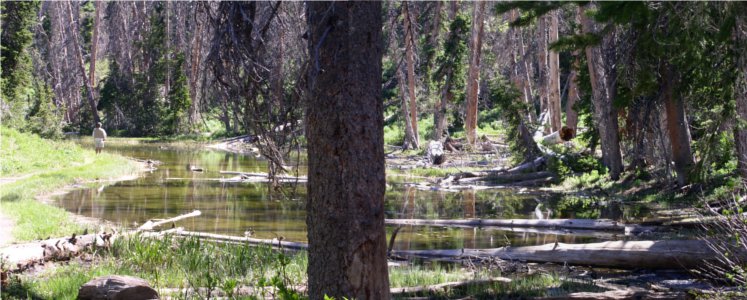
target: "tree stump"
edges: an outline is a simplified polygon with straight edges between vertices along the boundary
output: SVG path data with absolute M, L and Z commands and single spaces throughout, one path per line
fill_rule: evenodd
M 428 157 L 430 162 L 435 165 L 439 165 L 443 163 L 445 160 L 443 146 L 443 144 L 437 141 L 430 141 L 428 147 L 428 152 L 427 150 Z
M 121 299 L 138 300 L 160 299 L 157 291 L 150 287 L 147 281 L 136 277 L 115 275 L 110 275 L 96 278 L 86 283 L 79 289 L 78 300 L 117 300 Z

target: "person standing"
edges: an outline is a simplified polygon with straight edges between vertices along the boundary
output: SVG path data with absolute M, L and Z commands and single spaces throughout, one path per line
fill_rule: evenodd
M 96 127 L 93 131 L 93 135 L 95 146 L 96 155 L 97 154 L 99 154 L 102 150 L 104 146 L 104 141 L 106 140 L 107 136 L 106 131 L 102 128 L 100 127 L 102 126 L 100 122 L 96 122 Z

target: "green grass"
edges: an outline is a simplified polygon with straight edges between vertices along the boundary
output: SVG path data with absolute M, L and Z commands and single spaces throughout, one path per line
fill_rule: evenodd
M 96 156 L 93 150 L 82 148 L 72 143 L 43 140 L 37 137 L 2 128 L 3 138 L 3 150 L 2 165 L 13 165 L 11 174 L 15 175 L 32 174 L 14 182 L 3 184 L 0 193 L 0 212 L 10 217 L 15 221 L 14 236 L 18 241 L 25 241 L 53 236 L 63 236 L 81 230 L 81 226 L 75 223 L 67 212 L 62 209 L 41 203 L 34 198 L 39 195 L 51 192 L 72 184 L 101 179 L 111 179 L 137 173 L 138 167 L 136 163 L 123 157 L 105 153 Z
M 90 155 L 93 152 L 87 152 L 73 143 L 64 141 L 54 141 L 43 139 L 33 134 L 21 133 L 16 130 L 0 127 L 0 176 L 10 176 L 41 171 L 46 171 L 78 165 L 85 163 L 86 155 Z

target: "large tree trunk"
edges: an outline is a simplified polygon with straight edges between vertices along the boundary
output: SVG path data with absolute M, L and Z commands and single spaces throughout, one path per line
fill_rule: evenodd
M 79 28 L 78 24 L 75 19 L 72 10 L 72 3 L 68 1 L 67 3 L 67 7 L 70 23 L 70 31 L 72 35 L 72 39 L 75 50 L 76 59 L 78 62 L 80 72 L 84 80 L 84 84 L 86 88 L 88 102 L 92 111 L 93 121 L 96 123 L 100 122 L 100 119 L 98 115 L 91 82 L 88 78 L 85 68 L 85 64 L 83 59 L 82 50 L 79 40 Z
M 481 56 L 482 38 L 484 26 L 484 15 L 485 1 L 474 2 L 473 18 L 470 42 L 470 56 L 468 72 L 468 76 L 466 94 L 466 116 L 465 127 L 467 142 L 473 146 L 477 139 L 476 126 L 477 128 L 478 101 L 479 79 L 480 62 Z
M 736 109 L 737 120 L 735 128 L 735 141 L 737 153 L 738 167 L 738 171 L 743 181 L 747 181 L 747 58 L 744 54 L 747 48 L 747 22 L 744 15 L 737 14 L 735 30 L 735 36 L 737 40 L 737 44 L 738 50 L 736 51 L 738 68 L 739 75 L 735 87 Z
M 548 94 L 548 113 L 550 114 L 549 118 L 552 132 L 560 131 L 561 127 L 561 110 L 560 87 L 559 62 L 559 52 L 548 50 L 548 71 L 549 69 L 547 88 L 549 89 Z M 549 19 L 550 23 L 548 41 L 548 46 L 558 40 L 559 36 L 558 30 L 559 24 L 559 11 L 556 10 L 550 13 Z
M 309 246 L 308 285 L 310 299 L 324 299 L 325 295 L 339 299 L 343 297 L 361 299 L 390 299 L 387 267 L 384 213 L 385 171 L 383 140 L 383 104 L 381 98 L 381 60 L 383 52 L 381 2 L 308 2 L 307 7 L 307 19 L 309 27 L 309 50 L 313 63 L 308 72 L 309 95 L 306 113 L 309 166 L 307 221 Z
M 608 78 L 604 65 L 604 58 L 602 54 L 602 47 L 609 42 L 612 37 L 608 35 L 603 38 L 603 45 L 599 46 L 590 46 L 585 49 L 590 76 L 593 96 L 592 101 L 594 108 L 594 120 L 598 127 L 602 151 L 603 162 L 610 172 L 610 177 L 614 180 L 618 180 L 623 169 L 619 138 L 617 116 L 617 111 L 613 105 L 612 93 L 609 89 Z M 591 33 L 595 32 L 594 24 L 582 11 L 581 15 L 583 31 L 586 33 Z
M 667 129 L 671 144 L 672 152 L 672 157 L 674 161 L 674 166 L 677 177 L 678 185 L 683 186 L 687 184 L 690 170 L 694 164 L 690 144 L 690 136 L 683 99 L 675 94 L 675 75 L 671 65 L 667 62 L 664 62 L 660 70 L 663 91 L 662 95 L 666 110 L 667 120 Z
M 418 120 L 417 111 L 417 99 L 415 93 L 415 67 L 414 54 L 415 48 L 413 28 L 412 23 L 414 16 L 411 14 L 408 2 L 402 2 L 405 36 L 405 42 L 407 70 L 407 89 L 409 101 L 410 118 L 411 128 L 413 132 L 413 148 L 418 150 L 419 146 Z

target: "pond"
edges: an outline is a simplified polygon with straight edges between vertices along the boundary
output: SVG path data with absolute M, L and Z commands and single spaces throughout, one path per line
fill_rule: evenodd
M 133 227 L 150 219 L 171 217 L 196 210 L 202 211 L 202 216 L 181 221 L 177 224 L 189 230 L 241 236 L 248 231 L 254 231 L 253 238 L 273 238 L 281 236 L 290 241 L 306 242 L 305 186 L 301 184 L 294 187 L 287 185 L 280 192 L 270 193 L 266 183 L 226 183 L 215 179 L 232 177 L 219 171 L 266 172 L 266 162 L 251 155 L 238 154 L 198 147 L 180 147 L 154 143 L 134 143 L 130 140 L 114 140 L 105 150 L 140 159 L 161 161 L 158 169 L 134 180 L 76 190 L 56 199 L 58 205 L 73 213 L 108 220 Z M 624 205 L 581 199 L 561 199 L 552 193 L 523 189 L 499 189 L 453 192 L 418 190 L 407 184 L 399 176 L 388 181 L 385 206 L 388 218 L 445 219 L 490 218 L 512 218 L 535 219 L 541 215 L 545 218 L 608 218 L 616 220 L 634 219 L 649 213 L 645 207 Z M 461 228 L 429 226 L 405 226 L 398 233 L 394 249 L 434 249 L 489 248 L 510 245 L 531 245 L 555 242 L 577 243 L 634 238 L 610 233 L 589 232 L 541 231 L 526 229 Z M 188 164 L 201 167 L 203 172 L 188 171 Z M 90 139 L 83 139 L 79 142 L 90 148 Z M 389 234 L 394 230 L 394 226 L 386 226 Z

